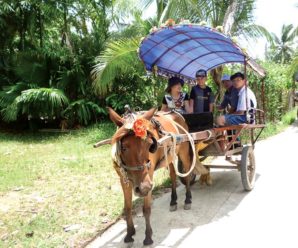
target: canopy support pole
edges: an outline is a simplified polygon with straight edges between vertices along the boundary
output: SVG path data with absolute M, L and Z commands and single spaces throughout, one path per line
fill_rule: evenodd
M 248 122 L 249 113 L 248 112 L 249 109 L 248 100 L 247 86 L 248 88 L 247 81 L 247 60 L 245 56 L 244 65 L 244 72 L 245 88 L 246 104 L 246 117 Z M 250 120 L 249 121 L 250 123 Z

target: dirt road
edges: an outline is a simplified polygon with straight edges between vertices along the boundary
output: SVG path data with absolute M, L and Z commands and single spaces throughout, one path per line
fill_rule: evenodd
M 181 185 L 178 189 L 178 211 L 169 213 L 170 192 L 154 201 L 151 219 L 152 223 L 154 244 L 150 247 L 166 248 L 171 247 L 185 247 L 189 248 L 204 247 L 227 247 L 231 248 L 272 247 L 298 248 L 297 234 L 298 226 L 298 121 L 286 131 L 268 139 L 257 143 L 255 150 L 257 169 L 257 177 L 255 187 L 251 192 L 244 192 L 242 185 L 239 171 L 212 171 L 214 182 L 213 186 L 202 186 L 197 183 L 193 184 L 192 191 L 193 201 L 191 210 L 187 211 L 183 210 L 184 189 Z M 135 216 L 134 221 L 136 228 L 135 243 L 127 245 L 122 242 L 126 231 L 126 224 L 122 219 L 88 246 L 89 248 L 108 247 L 143 247 L 144 231 L 144 218 Z

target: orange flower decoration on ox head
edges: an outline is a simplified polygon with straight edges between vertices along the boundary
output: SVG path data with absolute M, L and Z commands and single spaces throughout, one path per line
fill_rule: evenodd
M 136 136 L 142 138 L 142 139 L 146 139 L 147 135 L 147 131 L 149 128 L 149 121 L 143 118 L 142 118 L 135 120 L 135 121 L 133 125 L 133 128 L 132 128 Z

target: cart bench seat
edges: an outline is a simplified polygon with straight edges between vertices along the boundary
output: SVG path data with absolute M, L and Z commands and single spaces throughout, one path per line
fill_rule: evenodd
M 214 128 L 213 127 L 213 113 L 211 112 L 207 112 L 203 113 L 199 113 L 183 114 L 183 116 L 189 128 L 189 132 L 197 132 L 206 130 Z

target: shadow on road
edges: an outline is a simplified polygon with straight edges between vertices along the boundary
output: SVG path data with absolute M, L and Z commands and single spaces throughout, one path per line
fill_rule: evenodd
M 192 236 L 197 238 L 198 231 L 200 230 L 200 235 L 204 235 L 200 229 L 204 226 L 204 230 L 209 226 L 215 229 L 220 226 L 221 219 L 229 218 L 233 216 L 233 212 L 250 193 L 243 190 L 239 171 L 215 171 L 211 172 L 214 182 L 212 186 L 201 185 L 197 181 L 192 187 L 192 193 L 193 201 L 191 210 L 184 210 L 183 205 L 185 197 L 185 190 L 183 185 L 179 186 L 177 190 L 178 196 L 178 208 L 176 212 L 169 212 L 170 192 L 153 201 L 151 220 L 154 244 L 148 247 L 157 247 L 161 248 L 170 247 L 184 247 L 184 241 Z M 126 224 L 123 219 L 109 229 L 101 236 L 86 247 L 113 247 L 117 248 L 121 247 L 143 247 L 143 242 L 145 230 L 145 223 L 144 218 L 135 216 L 134 221 L 136 229 L 136 234 L 134 237 L 134 243 L 129 244 L 125 244 L 123 240 L 126 233 Z M 193 247 L 185 243 L 186 247 Z M 211 238 L 217 238 L 215 234 Z M 259 176 L 257 173 L 257 180 Z

